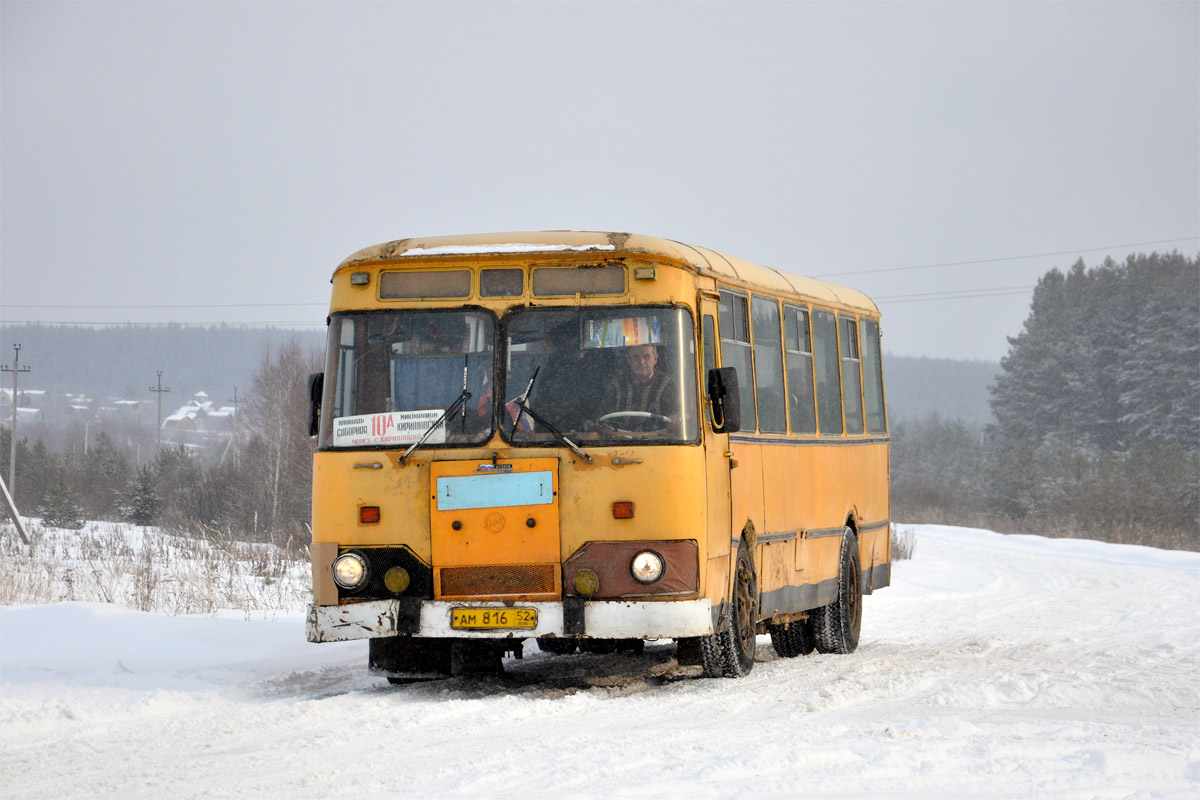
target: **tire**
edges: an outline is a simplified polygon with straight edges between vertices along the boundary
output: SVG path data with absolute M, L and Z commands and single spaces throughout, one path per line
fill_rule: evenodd
M 862 617 L 862 598 L 860 565 L 857 539 L 851 528 L 846 528 L 842 540 L 838 581 L 837 599 L 831 604 L 818 608 L 810 614 L 817 650 L 822 653 L 847 654 L 854 652 L 858 644 Z
M 768 629 L 770 633 L 773 648 L 778 655 L 785 658 L 791 658 L 812 653 L 815 647 L 815 637 L 811 620 L 805 619 L 778 625 L 771 625 Z
M 732 600 L 732 619 L 728 628 L 711 636 L 700 638 L 699 646 L 704 673 L 707 677 L 722 677 L 734 678 L 747 676 L 753 668 L 756 651 L 756 631 L 758 604 L 757 581 L 752 560 L 746 545 L 743 540 L 738 549 Z
M 538 647 L 541 651 L 551 653 L 557 655 L 569 655 L 576 652 L 578 646 L 576 639 L 549 637 L 541 637 L 536 640 Z

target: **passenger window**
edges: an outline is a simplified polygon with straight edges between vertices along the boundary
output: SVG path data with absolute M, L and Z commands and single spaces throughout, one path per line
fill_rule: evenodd
M 718 312 L 721 346 L 722 366 L 735 368 L 738 374 L 741 409 L 741 428 L 745 431 L 754 431 L 756 427 L 754 377 L 752 362 L 750 339 L 748 306 L 747 297 L 721 291 Z
M 804 308 L 785 306 L 785 341 L 788 401 L 792 434 L 816 434 L 816 416 L 813 391 L 813 360 L 808 311 Z
M 864 386 L 866 425 L 868 433 L 877 434 L 887 432 L 887 423 L 883 384 L 880 342 L 880 330 L 878 322 L 864 319 L 861 324 L 862 336 L 862 363 Z
M 845 426 L 847 434 L 860 434 L 864 433 L 859 347 L 856 318 L 840 315 L 839 320 L 840 331 L 842 388 L 845 416 Z
M 839 377 L 837 341 L 837 320 L 832 312 L 818 309 L 813 311 L 813 328 L 814 360 L 819 429 L 822 435 L 834 435 L 843 433 L 841 387 Z
M 780 322 L 779 307 L 775 299 L 755 297 L 752 304 L 755 377 L 759 430 L 765 433 L 787 433 L 784 394 L 783 364 L 780 337 Z
M 483 269 L 480 273 L 480 295 L 484 297 L 507 297 L 522 296 L 524 289 L 523 280 L 524 272 L 520 269 Z

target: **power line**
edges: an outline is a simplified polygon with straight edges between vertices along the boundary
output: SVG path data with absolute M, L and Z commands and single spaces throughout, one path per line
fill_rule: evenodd
M 890 301 L 885 298 L 876 298 L 877 302 L 893 305 L 922 302 L 998 297 L 1025 295 L 1029 290 L 1022 290 L 972 294 L 965 294 L 954 296 L 935 295 L 920 297 L 914 297 Z
M 1196 240 L 1199 236 L 1189 236 L 1170 239 L 1114 245 L 1104 247 L 1084 248 L 1053 252 L 1001 257 L 995 258 L 898 267 L 884 268 L 827 273 L 811 276 L 819 278 L 916 270 L 956 266 L 965 266 L 1055 256 L 1123 249 Z
M 872 297 L 876 300 L 898 300 L 920 298 L 933 298 L 944 297 L 949 298 L 957 296 L 967 297 L 986 296 L 993 294 L 1024 293 L 1033 290 L 1035 286 L 1008 286 L 1002 287 L 978 288 L 955 290 L 918 292 L 914 293 L 897 295 L 884 295 Z

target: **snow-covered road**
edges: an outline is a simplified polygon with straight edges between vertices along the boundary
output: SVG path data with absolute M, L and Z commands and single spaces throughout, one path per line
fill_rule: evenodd
M 895 567 L 892 587 L 866 599 L 862 644 L 854 655 L 779 659 L 761 636 L 758 662 L 747 680 L 706 680 L 674 663 L 671 644 L 649 645 L 645 656 L 543 656 L 533 647 L 500 678 L 449 680 L 398 688 L 365 674 L 365 643 L 308 645 L 301 618 L 168 617 L 85 603 L 0 609 L 0 793 L 11 798 L 264 796 L 293 798 L 698 796 L 703 797 L 1200 797 L 1200 554 L 917 525 L 917 555 Z

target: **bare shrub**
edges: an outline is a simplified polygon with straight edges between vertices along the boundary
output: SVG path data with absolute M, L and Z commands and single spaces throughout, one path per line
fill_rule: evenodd
M 915 551 L 917 538 L 914 529 L 910 527 L 893 527 L 891 534 L 891 549 L 893 561 L 911 559 Z

